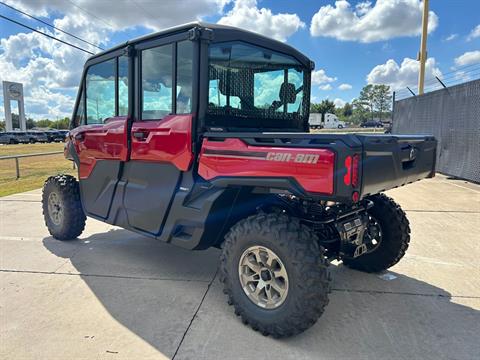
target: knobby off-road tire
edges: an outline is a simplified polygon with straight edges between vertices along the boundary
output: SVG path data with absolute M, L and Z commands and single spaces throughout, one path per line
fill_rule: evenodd
M 248 324 L 255 330 L 260 332 L 264 335 L 271 335 L 276 338 L 291 336 L 302 332 L 312 326 L 322 314 L 328 302 L 328 294 L 330 290 L 330 277 L 327 269 L 328 263 L 324 255 L 324 249 L 318 245 L 316 236 L 307 226 L 300 224 L 298 219 L 290 217 L 282 213 L 260 213 L 240 221 L 234 225 L 226 236 L 221 257 L 220 278 L 224 285 L 224 293 L 228 295 L 228 304 L 234 306 L 236 315 L 241 317 L 243 323 Z M 248 297 L 244 290 L 240 281 L 239 268 L 239 263 L 246 250 L 253 247 L 267 249 L 275 254 L 281 262 L 288 276 L 288 290 L 282 303 L 276 307 L 271 309 L 261 307 Z
M 381 229 L 381 241 L 375 249 L 371 252 L 354 259 L 344 258 L 343 263 L 350 268 L 370 273 L 379 272 L 387 269 L 398 263 L 405 254 L 410 242 L 410 229 L 409 222 L 404 211 L 401 208 L 393 199 L 383 194 L 378 194 L 368 198 L 374 202 L 374 206 L 368 210 L 369 214 L 374 217 L 379 224 Z
M 86 217 L 81 204 L 79 185 L 74 176 L 60 174 L 62 175 L 51 176 L 47 179 L 44 184 L 42 196 L 42 204 L 45 223 L 50 233 L 55 239 L 62 240 L 71 240 L 77 238 L 82 232 L 85 226 Z

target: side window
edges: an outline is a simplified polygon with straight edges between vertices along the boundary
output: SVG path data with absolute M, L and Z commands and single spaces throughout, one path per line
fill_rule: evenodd
M 112 59 L 98 64 L 90 66 L 87 72 L 86 81 L 87 111 L 87 124 L 101 124 L 108 118 L 115 116 L 115 73 L 116 59 Z
M 172 112 L 172 58 L 173 45 L 169 44 L 149 49 L 142 51 L 141 60 L 142 108 L 142 119 L 160 119 Z
M 83 89 L 81 89 L 81 93 L 78 106 L 74 118 L 74 123 L 73 121 L 74 127 L 76 127 L 81 125 L 85 125 L 85 110 L 84 103 L 85 101 Z
M 191 113 L 192 91 L 192 82 L 193 60 L 193 45 L 191 41 L 183 41 L 177 43 L 177 71 L 176 94 L 176 113 L 180 114 Z
M 128 88 L 128 56 L 122 56 L 118 58 L 118 116 L 124 116 L 128 115 L 128 95 L 129 97 Z

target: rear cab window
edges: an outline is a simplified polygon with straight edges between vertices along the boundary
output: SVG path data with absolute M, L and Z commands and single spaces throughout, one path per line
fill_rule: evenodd
M 224 126 L 231 129 L 242 128 L 295 129 L 302 128 L 307 114 L 308 100 L 304 93 L 304 88 L 309 88 L 309 71 L 294 57 L 255 45 L 239 41 L 211 44 L 209 48 L 209 73 L 208 104 L 206 118 L 206 125 Z

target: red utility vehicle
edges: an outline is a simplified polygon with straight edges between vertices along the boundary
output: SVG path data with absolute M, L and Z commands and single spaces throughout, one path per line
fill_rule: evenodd
M 78 179 L 63 174 L 49 178 L 44 185 L 43 207 L 46 224 L 52 236 L 60 240 L 74 239 L 82 233 L 87 216 L 188 249 L 222 248 L 220 277 L 227 295 L 237 314 L 254 329 L 278 337 L 294 335 L 313 325 L 327 306 L 330 278 L 327 269 L 330 260 L 341 259 L 346 266 L 362 271 L 377 272 L 389 268 L 401 259 L 409 244 L 409 223 L 400 206 L 380 192 L 435 175 L 436 140 L 431 136 L 332 134 L 308 133 L 310 78 L 315 63 L 290 46 L 254 33 L 226 26 L 192 23 L 133 40 L 92 57 L 86 62 L 64 153 L 78 166 Z

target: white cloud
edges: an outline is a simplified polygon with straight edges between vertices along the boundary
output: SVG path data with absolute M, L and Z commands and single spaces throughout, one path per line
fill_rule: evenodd
M 476 38 L 480 37 L 480 24 L 479 24 L 471 31 L 467 38 L 467 41 L 474 40 L 472 39 Z
M 335 81 L 338 79 L 335 77 L 328 77 L 324 69 L 319 69 L 321 70 L 316 70 L 311 73 L 311 81 L 312 85 L 321 85 L 326 83 L 330 83 Z
M 367 82 L 373 84 L 385 84 L 390 86 L 392 90 L 403 89 L 408 86 L 411 87 L 417 85 L 418 81 L 419 66 L 419 62 L 410 58 L 405 58 L 399 66 L 395 60 L 390 59 L 385 63 L 374 67 L 367 76 Z M 435 76 L 442 77 L 440 69 L 436 66 L 436 62 L 434 58 L 428 58 L 426 62 L 425 79 L 427 81 L 435 78 Z
M 352 89 L 352 85 L 351 85 L 347 83 L 344 83 L 338 86 L 339 90 L 348 90 Z
M 452 34 L 451 34 L 444 39 L 444 41 L 451 41 L 457 38 L 458 36 L 458 34 L 454 33 Z
M 120 30 L 141 25 L 153 30 L 157 30 L 196 20 L 200 20 L 205 16 L 223 12 L 224 6 L 231 0 L 197 0 L 193 1 L 187 0 L 165 1 L 123 1 L 116 5 L 114 1 L 82 0 L 71 1 L 61 0 L 9 0 L 6 2 L 15 7 L 38 16 L 46 16 L 55 11 L 65 14 L 75 14 L 72 18 L 78 15 L 86 16 L 99 27 L 105 27 L 111 30 Z
M 311 36 L 320 36 L 331 37 L 345 41 L 357 41 L 367 43 L 405 36 L 415 36 L 421 34 L 422 3 L 418 0 L 379 0 L 372 6 L 371 2 L 367 1 L 359 3 L 353 9 L 349 2 L 345 0 L 335 1 L 335 6 L 330 5 L 322 6 L 312 19 L 310 29 Z M 434 31 L 438 24 L 438 16 L 430 10 L 429 15 L 429 32 Z
M 321 90 L 328 91 L 326 90 L 331 90 L 332 88 L 333 87 L 329 84 L 327 84 L 319 86 L 319 89 Z
M 54 17 L 53 24 L 58 27 L 90 42 L 105 46 L 114 33 L 139 25 L 154 30 L 167 27 L 194 20 L 200 20 L 203 16 L 221 13 L 224 6 L 231 0 L 190 0 L 138 2 L 122 2 L 120 6 L 112 6 L 112 2 L 93 0 L 77 0 L 73 2 L 61 0 L 6 0 L 10 5 L 39 17 Z M 26 116 L 36 118 L 71 116 L 76 88 L 79 83 L 85 60 L 89 55 L 36 33 L 19 33 L 0 40 L 0 80 L 16 81 L 24 83 Z M 40 28 L 40 30 L 78 45 L 92 52 L 97 52 L 97 49 L 50 28 Z
M 334 102 L 335 106 L 339 108 L 343 107 L 346 103 L 346 101 L 343 101 L 345 100 L 339 98 L 335 98 L 333 102 Z
M 256 0 L 236 0 L 232 9 L 217 22 L 220 24 L 235 26 L 259 33 L 285 42 L 287 38 L 301 28 L 306 26 L 300 19 L 297 14 L 293 14 L 283 13 L 273 14 L 271 10 L 267 8 L 258 9 Z
M 459 56 L 454 59 L 456 65 L 459 66 L 463 66 L 478 63 L 480 63 L 480 50 L 475 50 L 477 51 L 472 51 L 466 52 L 463 54 Z

